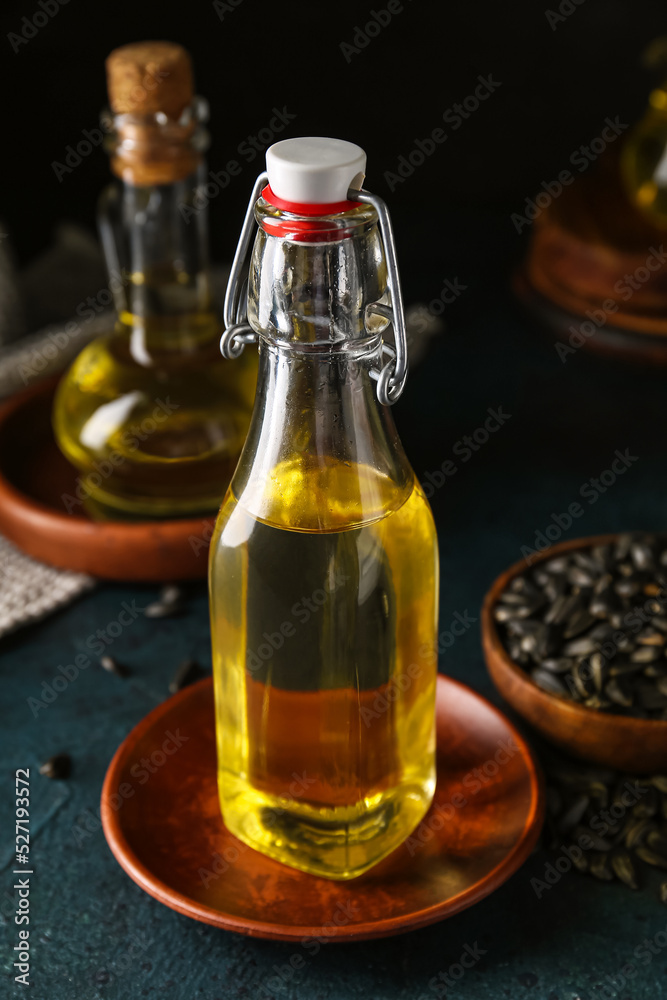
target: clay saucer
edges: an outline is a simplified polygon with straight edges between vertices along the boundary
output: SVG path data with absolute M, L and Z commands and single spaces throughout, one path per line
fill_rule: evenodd
M 583 759 L 621 770 L 637 773 L 656 773 L 667 769 L 667 721 L 637 718 L 593 710 L 543 691 L 535 685 L 524 669 L 512 660 L 500 637 L 493 614 L 500 595 L 516 575 L 526 572 L 526 562 L 522 560 L 513 565 L 496 579 L 486 596 L 482 609 L 481 624 L 483 649 L 489 672 L 499 692 L 514 709 L 552 743 L 569 753 Z M 579 549 L 616 542 L 618 535 L 605 535 L 571 540 L 551 546 L 530 564 L 533 570 L 540 562 Z
M 192 685 L 157 707 L 130 733 L 110 763 L 102 793 L 101 815 L 106 839 L 119 864 L 141 888 L 170 908 L 201 921 L 251 936 L 283 940 L 348 940 L 378 938 L 421 927 L 457 913 L 491 893 L 522 865 L 536 842 L 545 815 L 542 785 L 535 761 L 524 740 L 500 712 L 466 686 L 440 676 L 437 697 L 438 781 L 433 807 L 410 838 L 377 866 L 355 880 L 337 882 L 295 871 L 245 846 L 224 829 L 217 797 L 213 691 L 211 678 Z M 167 756 L 162 746 L 172 733 L 181 745 Z M 140 759 L 153 760 L 153 773 L 147 777 Z
M 147 581 L 192 579 L 206 576 L 208 547 L 215 517 L 143 522 L 92 521 L 81 507 L 69 514 L 63 496 L 75 496 L 77 471 L 65 459 L 57 447 L 51 431 L 52 401 L 57 379 L 47 379 L 13 397 L 0 408 L 0 532 L 29 555 L 60 568 L 88 573 L 105 579 Z

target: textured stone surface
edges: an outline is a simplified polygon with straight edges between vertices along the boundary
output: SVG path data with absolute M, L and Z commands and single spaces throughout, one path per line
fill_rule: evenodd
M 12 806 L 14 769 L 31 767 L 33 888 L 31 899 L 32 990 L 14 985 L 10 953 L 14 943 L 11 829 L 4 824 L 0 850 L 4 976 L 0 996 L 49 1000 L 123 1000 L 147 997 L 180 1000 L 418 1000 L 440 996 L 434 977 L 457 963 L 467 944 L 486 952 L 447 994 L 465 1000 L 587 1000 L 657 1000 L 667 994 L 667 910 L 657 900 L 657 880 L 636 894 L 617 884 L 598 884 L 569 871 L 538 901 L 529 880 L 542 875 L 549 857 L 540 851 L 497 893 L 449 921 L 391 940 L 324 947 L 316 956 L 292 945 L 250 940 L 200 925 L 165 908 L 144 893 L 123 873 L 109 852 L 98 823 L 100 788 L 109 759 L 130 728 L 164 697 L 174 668 L 188 655 L 210 665 L 205 587 L 192 586 L 188 614 L 179 619 L 132 622 L 108 649 L 133 669 L 126 681 L 90 665 L 35 718 L 27 702 L 87 645 L 87 638 L 117 619 L 123 601 L 148 604 L 157 589 L 106 585 L 48 621 L 0 642 L 0 674 L 3 680 L 1 741 L 4 809 Z M 584 511 L 563 538 L 624 528 L 666 529 L 667 463 L 664 444 L 665 377 L 593 360 L 580 351 L 562 365 L 548 337 L 543 341 L 519 315 L 494 275 L 498 260 L 518 253 L 507 214 L 492 231 L 510 238 L 472 242 L 466 218 L 448 220 L 445 251 L 409 276 L 407 300 L 436 298 L 447 275 L 469 286 L 451 310 L 450 331 L 411 380 L 395 415 L 405 444 L 420 477 L 452 458 L 458 470 L 432 498 L 441 539 L 441 630 L 446 631 L 456 611 L 476 616 L 490 581 L 573 501 L 581 501 Z M 441 655 L 441 668 L 495 699 L 483 665 L 477 623 Z M 581 485 L 610 466 L 617 447 L 639 457 L 627 473 L 592 504 L 580 496 Z M 466 461 L 454 446 L 486 421 L 487 409 L 501 406 L 512 418 Z M 74 771 L 66 783 L 38 777 L 38 764 L 58 750 L 71 753 Z M 287 983 L 275 979 L 295 953 L 305 962 Z M 637 973 L 624 987 L 618 978 L 628 961 Z M 657 955 L 641 949 L 658 934 Z M 415 224 L 414 247 L 427 235 Z

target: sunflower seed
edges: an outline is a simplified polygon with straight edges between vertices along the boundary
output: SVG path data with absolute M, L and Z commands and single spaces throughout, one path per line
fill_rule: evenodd
M 579 825 L 590 803 L 590 796 L 582 794 L 575 798 L 573 802 L 568 806 L 566 810 L 561 816 L 557 826 L 558 833 L 566 834 Z
M 648 847 L 640 846 L 635 849 L 636 856 L 653 867 L 656 867 L 667 871 L 667 858 Z
M 169 692 L 173 694 L 179 691 L 186 686 L 192 683 L 202 675 L 201 669 L 196 661 L 191 659 L 187 659 L 181 663 L 178 669 L 169 684 Z
M 646 845 L 650 848 L 663 856 L 667 857 L 667 834 L 655 828 L 648 831 L 646 838 Z
M 614 873 L 618 879 L 633 889 L 638 889 L 638 885 L 636 871 L 631 858 L 627 851 L 618 851 L 611 854 L 611 866 Z
M 631 816 L 626 823 L 623 831 L 625 847 L 632 849 L 641 844 L 645 835 L 650 828 L 652 823 L 651 819 L 645 817 L 639 818 Z
M 534 668 L 531 673 L 531 678 L 540 689 L 550 694 L 562 695 L 566 695 L 566 689 L 556 675 L 549 671 L 539 668 Z
M 542 661 L 541 666 L 544 669 L 556 674 L 561 674 L 566 673 L 571 669 L 574 664 L 574 660 L 566 657 L 559 658 L 547 658 Z
M 130 674 L 129 669 L 124 665 L 111 656 L 105 655 L 100 660 L 100 666 L 109 673 L 112 673 L 122 678 L 127 678 Z
M 629 655 L 632 662 L 645 664 L 650 663 L 658 659 L 662 656 L 662 649 L 654 646 L 642 646 Z
M 595 623 L 596 619 L 586 608 L 582 608 L 574 613 L 566 624 L 563 633 L 564 639 L 571 639 L 579 635 Z
M 609 857 L 605 854 L 599 854 L 595 853 L 590 858 L 590 871 L 593 876 L 598 879 L 608 881 L 612 880 L 614 876 L 609 863 Z
M 569 641 L 563 647 L 563 652 L 566 656 L 571 657 L 585 656 L 595 652 L 599 645 L 589 636 L 584 636 Z
M 651 545 L 645 542 L 633 542 L 630 548 L 630 554 L 635 566 L 639 570 L 651 570 L 655 568 L 655 556 Z
M 666 636 L 658 630 L 650 628 L 645 628 L 637 636 L 637 641 L 640 645 L 651 646 L 663 646 L 667 640 Z
M 633 703 L 633 696 L 626 686 L 622 683 L 620 677 L 613 677 L 605 686 L 604 690 L 607 697 L 615 704 L 625 707 L 630 707 Z
M 62 752 L 53 756 L 43 763 L 39 768 L 39 773 L 44 776 L 51 779 L 60 780 L 67 779 L 71 772 L 71 757 L 66 753 Z
M 144 615 L 149 618 L 158 618 L 174 616 L 181 614 L 184 609 L 184 595 L 182 589 L 176 585 L 170 584 L 161 589 L 158 600 L 148 605 L 144 611 Z

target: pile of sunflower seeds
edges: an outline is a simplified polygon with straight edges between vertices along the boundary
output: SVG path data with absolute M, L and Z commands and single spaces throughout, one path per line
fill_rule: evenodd
M 513 578 L 494 609 L 494 616 L 509 656 L 527 671 L 536 685 L 551 694 L 578 702 L 588 708 L 642 718 L 667 720 L 667 538 L 644 534 L 624 534 L 613 544 L 586 548 L 543 561 L 528 571 Z
M 618 880 L 633 889 L 638 889 L 651 868 L 664 877 L 658 889 L 661 902 L 667 903 L 667 775 L 633 776 L 598 767 L 567 762 L 549 751 L 540 755 L 547 777 L 547 818 L 545 826 L 546 847 L 564 854 L 578 871 L 605 881 Z

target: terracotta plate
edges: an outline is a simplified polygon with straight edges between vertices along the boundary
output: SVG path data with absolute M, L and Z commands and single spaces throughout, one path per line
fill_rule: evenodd
M 544 806 L 541 779 L 529 748 L 503 715 L 469 688 L 440 676 L 437 701 L 438 783 L 433 807 L 411 838 L 374 868 L 353 881 L 335 882 L 294 871 L 245 846 L 226 831 L 221 819 L 217 794 L 212 680 L 208 679 L 184 690 L 155 709 L 130 733 L 113 758 L 103 787 L 101 816 L 107 841 L 121 866 L 140 887 L 169 907 L 198 920 L 252 936 L 285 940 L 311 938 L 344 940 L 377 938 L 426 925 L 457 913 L 492 892 L 520 867 L 536 842 L 543 820 Z M 153 773 L 149 775 L 141 759 L 148 758 Z
M 13 397 L 0 407 L 0 531 L 29 555 L 60 568 L 83 572 L 107 579 L 148 581 L 189 579 L 206 577 L 208 546 L 215 517 L 141 522 L 110 521 L 96 522 L 88 518 L 82 506 L 74 508 L 63 498 L 69 496 L 76 500 L 77 472 L 60 453 L 51 430 L 51 407 L 57 379 L 48 379 Z

